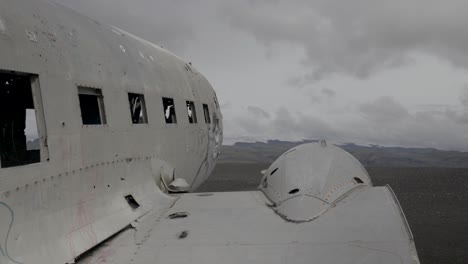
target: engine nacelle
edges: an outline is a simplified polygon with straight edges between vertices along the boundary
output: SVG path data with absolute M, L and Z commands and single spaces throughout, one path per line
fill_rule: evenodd
M 372 187 L 371 179 L 361 163 L 350 154 L 339 147 L 328 145 L 324 140 L 317 143 L 308 143 L 293 148 L 281 155 L 265 172 L 259 188 L 272 202 L 272 209 L 288 221 L 299 222 L 312 221 L 332 207 L 357 188 Z

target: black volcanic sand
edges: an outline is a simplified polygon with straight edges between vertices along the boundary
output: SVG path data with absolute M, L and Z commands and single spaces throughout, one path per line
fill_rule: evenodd
M 414 235 L 419 257 L 422 264 L 468 264 L 468 194 L 468 169 L 420 168 L 382 168 L 372 167 L 367 169 L 375 186 L 390 185 L 396 194 L 402 206 L 410 226 Z M 255 190 L 260 182 L 261 176 L 260 171 L 267 168 L 270 164 L 248 163 L 220 163 L 206 183 L 197 190 L 201 192 L 228 191 L 238 191 Z

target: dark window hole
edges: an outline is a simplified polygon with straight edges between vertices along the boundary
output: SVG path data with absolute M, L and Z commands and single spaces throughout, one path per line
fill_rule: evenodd
M 359 184 L 365 183 L 360 179 L 361 178 L 356 177 L 354 177 L 354 180 Z
M 211 122 L 210 114 L 208 105 L 207 104 L 203 104 L 203 109 L 205 121 L 206 124 L 210 124 Z
M 290 194 L 294 194 L 298 192 L 299 192 L 299 188 L 298 190 L 297 188 L 292 190 L 288 193 Z
M 78 87 L 78 93 L 81 112 L 82 121 L 83 125 L 101 125 L 106 124 L 106 118 L 104 104 L 103 94 L 101 89 L 90 88 L 86 87 Z
M 140 207 L 140 204 L 136 201 L 132 195 L 128 195 L 126 196 L 125 197 L 125 198 L 128 204 L 129 204 L 132 209 L 135 209 Z
M 36 111 L 37 111 L 33 94 L 33 80 L 38 78 L 37 76 L 14 73 L 6 73 L 0 72 L 0 167 L 3 168 L 19 166 L 40 162 L 40 140 L 36 117 Z

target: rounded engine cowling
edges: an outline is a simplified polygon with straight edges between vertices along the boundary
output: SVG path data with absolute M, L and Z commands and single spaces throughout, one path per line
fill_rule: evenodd
M 272 208 L 280 215 L 287 220 L 297 222 L 312 221 L 337 203 L 358 187 L 372 186 L 369 175 L 359 161 L 350 154 L 339 147 L 328 145 L 324 140 L 318 143 L 311 143 L 300 145 L 289 150 L 280 156 L 265 172 L 259 188 L 272 202 Z

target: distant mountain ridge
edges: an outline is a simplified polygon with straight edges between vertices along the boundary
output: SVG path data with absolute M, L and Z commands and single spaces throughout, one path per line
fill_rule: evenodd
M 414 148 L 392 147 L 386 147 L 374 145 L 366 146 L 362 146 L 351 143 L 338 144 L 338 145 L 355 156 L 364 166 L 369 167 L 430 167 L 453 168 L 468 168 L 468 152 L 438 150 L 430 148 Z M 292 147 L 305 143 L 318 142 L 317 140 L 306 140 L 297 142 L 291 141 L 269 140 L 266 142 L 238 142 L 231 146 L 223 146 L 219 162 L 271 163 L 280 155 Z

